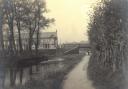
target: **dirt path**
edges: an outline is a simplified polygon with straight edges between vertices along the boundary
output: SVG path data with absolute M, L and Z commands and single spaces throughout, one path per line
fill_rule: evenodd
M 81 62 L 66 76 L 66 80 L 64 80 L 64 82 L 63 89 L 94 89 L 92 85 L 90 84 L 92 84 L 91 81 L 90 82 L 87 78 L 87 69 L 89 58 L 89 56 L 85 56 Z

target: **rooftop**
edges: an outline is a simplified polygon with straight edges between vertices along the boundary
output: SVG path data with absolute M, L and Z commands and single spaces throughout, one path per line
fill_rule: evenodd
M 57 37 L 57 32 L 42 32 L 40 36 L 40 38 L 48 38 L 53 37 Z
M 57 37 L 57 32 L 41 32 L 40 34 L 40 38 L 53 38 Z M 21 38 L 24 39 L 30 38 L 29 37 L 29 33 L 25 32 L 22 32 L 21 34 Z M 9 34 L 4 34 L 4 40 L 7 40 L 9 38 Z M 18 33 L 15 33 L 14 35 L 15 39 L 18 39 Z M 36 38 L 36 34 L 32 37 Z

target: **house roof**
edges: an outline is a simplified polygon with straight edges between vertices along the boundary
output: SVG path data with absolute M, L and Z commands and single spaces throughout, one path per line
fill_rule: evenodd
M 43 32 L 40 34 L 40 38 L 50 38 L 53 37 L 51 38 L 57 37 L 57 32 Z
M 57 38 L 57 32 L 41 32 L 40 34 L 40 38 Z M 25 32 L 22 32 L 21 34 L 21 38 L 24 39 L 29 38 L 29 33 Z M 18 33 L 15 33 L 14 35 L 15 39 L 18 39 Z M 35 38 L 36 38 L 36 34 L 32 37 Z
M 57 38 L 57 32 L 44 32 L 40 33 L 40 38 L 45 38 L 43 39 L 48 38 Z M 21 38 L 24 39 L 25 39 L 29 38 L 29 34 L 26 32 L 22 32 L 21 34 Z M 9 35 L 8 34 L 4 34 L 4 40 L 8 40 Z M 18 33 L 15 33 L 14 35 L 15 39 L 18 39 Z M 36 38 L 36 35 L 34 35 L 33 38 Z

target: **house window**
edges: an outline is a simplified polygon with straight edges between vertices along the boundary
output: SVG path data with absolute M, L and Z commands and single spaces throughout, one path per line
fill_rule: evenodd
M 43 45 L 46 47 L 44 48 L 47 48 L 47 44 Z
M 49 46 L 51 45 L 47 44 L 47 48 L 51 47 Z

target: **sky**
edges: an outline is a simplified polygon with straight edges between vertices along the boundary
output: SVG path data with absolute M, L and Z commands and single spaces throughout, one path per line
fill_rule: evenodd
M 92 7 L 96 4 L 96 0 L 46 0 L 47 4 L 47 9 L 49 9 L 49 11 L 48 16 L 52 18 L 55 18 L 55 23 L 48 29 L 51 31 L 55 31 L 57 28 L 59 43 L 73 42 L 88 41 L 87 30 L 88 30 L 87 27 L 89 20 L 89 15 L 92 9 L 90 8 Z

